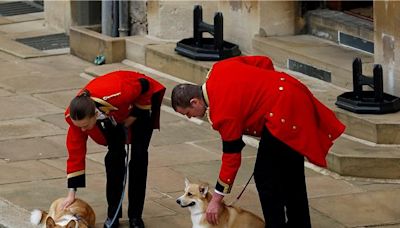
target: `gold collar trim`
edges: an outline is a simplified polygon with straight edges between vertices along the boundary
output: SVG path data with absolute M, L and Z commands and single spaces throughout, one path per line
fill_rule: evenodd
M 207 107 L 209 107 L 209 99 L 206 87 L 206 83 L 205 82 L 202 86 L 202 91 L 204 99 L 205 102 Z
M 109 103 L 99 98 L 93 97 L 91 97 L 92 100 L 102 105 L 103 106 L 101 106 L 97 108 L 103 112 L 108 115 L 111 111 L 115 111 L 119 109 L 115 107 Z

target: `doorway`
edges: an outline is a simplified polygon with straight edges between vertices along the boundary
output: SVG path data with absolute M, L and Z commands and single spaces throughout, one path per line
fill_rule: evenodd
M 347 14 L 361 18 L 366 20 L 373 21 L 373 2 L 374 1 L 371 0 L 367 1 L 326 1 L 325 3 L 327 8 L 332 10 L 341 11 Z

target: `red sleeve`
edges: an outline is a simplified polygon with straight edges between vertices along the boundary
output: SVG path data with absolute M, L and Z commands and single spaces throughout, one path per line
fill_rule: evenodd
M 230 193 L 232 187 L 237 173 L 240 167 L 241 163 L 241 153 L 239 152 L 235 152 L 231 153 L 223 153 L 222 158 L 222 162 L 219 175 L 219 178 L 217 182 L 216 187 L 215 189 L 220 192 L 226 194 Z
M 237 119 L 231 118 L 227 118 L 216 122 L 213 126 L 220 134 L 223 141 L 223 149 L 222 162 L 220 170 L 219 178 L 216 185 L 215 189 L 219 192 L 225 194 L 231 193 L 230 192 L 233 184 L 237 173 L 240 167 L 241 163 L 241 151 L 244 146 L 242 139 L 242 131 L 241 133 L 242 126 L 241 122 Z
M 67 133 L 66 144 L 68 152 L 67 169 L 67 175 L 68 187 L 71 188 L 81 187 L 85 187 L 85 159 L 87 150 L 86 145 L 88 135 L 83 132 L 76 126 L 70 125 Z

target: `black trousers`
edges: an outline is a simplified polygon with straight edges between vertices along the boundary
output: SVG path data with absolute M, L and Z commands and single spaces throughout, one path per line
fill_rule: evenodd
M 266 224 L 265 228 L 307 228 L 311 227 L 306 187 L 304 169 L 304 157 L 276 138 L 264 127 L 260 142 L 255 165 L 254 174 L 255 182 L 258 192 Z
M 129 169 L 127 182 L 128 186 L 128 198 L 129 196 L 128 216 L 130 219 L 135 218 L 141 218 L 143 210 L 145 197 L 147 176 L 148 160 L 148 149 L 153 130 L 150 118 L 150 112 L 137 118 L 131 127 L 132 137 L 130 148 L 131 158 L 129 162 Z M 105 157 L 106 177 L 107 177 L 106 190 L 106 194 L 108 205 L 108 209 L 107 213 L 109 218 L 112 218 L 117 211 L 123 189 L 123 181 L 125 173 L 125 161 L 126 157 L 125 142 L 125 131 L 122 125 L 118 125 L 105 131 L 108 145 L 108 151 Z M 122 207 L 118 214 L 118 218 L 122 217 Z

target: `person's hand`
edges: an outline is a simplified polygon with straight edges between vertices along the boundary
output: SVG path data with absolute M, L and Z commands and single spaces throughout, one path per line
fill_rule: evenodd
M 206 213 L 206 218 L 208 222 L 209 223 L 213 225 L 218 225 L 219 214 L 222 209 L 222 200 L 224 196 L 215 192 L 214 191 L 213 196 L 207 208 Z
M 65 198 L 63 202 L 60 206 L 60 209 L 63 210 L 64 210 L 70 206 L 75 200 L 75 193 L 76 195 L 75 191 L 71 191 L 71 189 L 68 193 L 67 197 Z
M 128 118 L 124 120 L 124 127 L 129 128 L 133 123 L 136 119 L 136 117 L 130 116 Z

